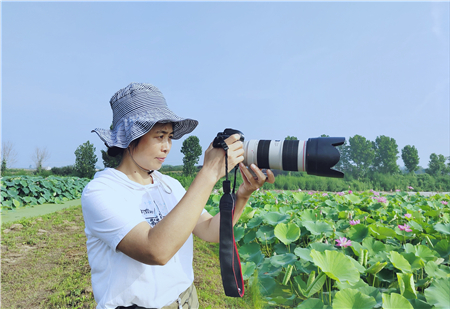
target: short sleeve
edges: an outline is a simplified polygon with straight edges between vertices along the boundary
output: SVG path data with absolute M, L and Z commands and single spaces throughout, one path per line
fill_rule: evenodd
M 101 240 L 105 243 L 113 250 L 115 250 L 120 241 L 138 224 L 145 221 L 144 217 L 141 214 L 139 208 L 133 207 L 133 203 L 131 203 L 121 196 L 120 191 L 113 188 L 105 184 L 96 182 L 94 180 L 86 186 L 83 192 L 81 200 L 86 229 L 86 233 Z

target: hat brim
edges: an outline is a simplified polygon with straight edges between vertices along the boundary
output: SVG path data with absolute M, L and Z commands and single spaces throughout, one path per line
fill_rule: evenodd
M 173 123 L 174 129 L 173 139 L 177 140 L 190 133 L 197 127 L 198 121 L 192 119 L 179 117 L 168 109 L 159 109 L 159 110 L 140 114 L 122 118 L 115 126 L 112 130 L 97 128 L 93 130 L 108 147 L 112 147 L 127 148 L 132 141 L 144 135 L 150 131 L 156 123 Z

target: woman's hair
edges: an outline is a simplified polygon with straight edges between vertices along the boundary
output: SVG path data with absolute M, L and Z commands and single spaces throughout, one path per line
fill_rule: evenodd
M 108 156 L 115 157 L 119 156 L 119 155 L 123 156 L 124 148 L 114 147 L 108 147 L 107 152 Z M 131 142 L 129 146 L 130 147 L 132 151 L 137 147 L 140 141 L 141 137 L 139 137 Z
M 124 148 L 114 147 L 108 147 L 107 152 L 108 156 L 115 157 L 121 155 L 123 156 Z M 135 151 L 134 150 L 138 145 L 140 141 L 141 137 L 139 137 L 131 142 L 129 146 L 131 151 Z M 162 124 L 171 123 L 173 128 L 174 126 L 175 128 L 175 122 L 168 122 L 160 121 L 162 122 L 157 122 L 157 124 Z M 111 125 L 110 129 L 112 129 L 114 127 Z

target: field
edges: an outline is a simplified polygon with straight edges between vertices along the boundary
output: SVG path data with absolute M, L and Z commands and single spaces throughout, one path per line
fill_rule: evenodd
M 399 191 L 385 194 L 371 190 L 360 192 L 337 192 L 261 191 L 253 195 L 234 231 L 239 250 L 247 293 L 243 300 L 224 297 L 221 284 L 217 245 L 195 240 L 195 261 L 196 283 L 202 308 L 318 308 L 323 309 L 358 308 L 420 308 L 450 308 L 450 209 L 448 205 L 450 194 L 438 194 L 428 197 L 415 193 Z M 94 304 L 85 244 L 84 225 L 80 206 L 60 212 L 2 225 L 2 308 L 94 308 Z M 33 203 L 38 207 L 45 202 L 59 202 L 79 196 L 82 186 L 75 179 L 61 187 L 57 179 L 53 181 L 40 179 L 41 186 L 26 190 L 31 179 L 5 178 L 6 190 L 2 190 L 2 209 L 12 209 Z M 211 195 L 206 208 L 211 214 L 218 213 L 219 191 Z
M 1 257 L 2 261 L 1 276 L 1 308 L 9 309 L 14 308 L 40 308 L 44 309 L 53 308 L 95 308 L 96 304 L 93 297 L 90 279 L 90 269 L 87 258 L 84 230 L 84 224 L 80 205 L 51 214 L 4 224 L 2 224 L 2 234 Z M 251 295 L 246 295 L 245 299 L 232 299 L 225 296 L 222 290 L 217 245 L 207 243 L 195 237 L 194 244 L 194 260 L 195 282 L 200 301 L 201 308 L 251 308 Z
M 262 192 L 255 194 L 235 228 L 235 238 L 238 243 L 244 277 L 249 287 L 256 286 L 260 293 L 260 301 L 254 307 L 299 308 L 410 308 L 450 308 L 450 269 L 449 265 L 450 243 L 450 221 L 449 194 L 439 194 L 429 197 L 423 197 L 418 194 L 412 195 L 400 191 L 385 196 L 372 190 L 364 192 L 313 193 L 284 191 L 280 192 Z M 212 213 L 216 213 L 220 194 L 211 196 L 207 209 Z

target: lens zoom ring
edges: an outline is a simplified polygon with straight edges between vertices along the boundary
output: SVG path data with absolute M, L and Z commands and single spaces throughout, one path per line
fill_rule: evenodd
M 258 166 L 260 169 L 264 168 L 268 169 L 270 168 L 269 163 L 269 151 L 271 140 L 260 140 L 258 144 L 257 154 L 257 158 Z
M 282 156 L 282 160 L 283 170 L 286 171 L 298 171 L 298 157 L 299 141 L 297 140 L 285 140 L 283 146 Z

